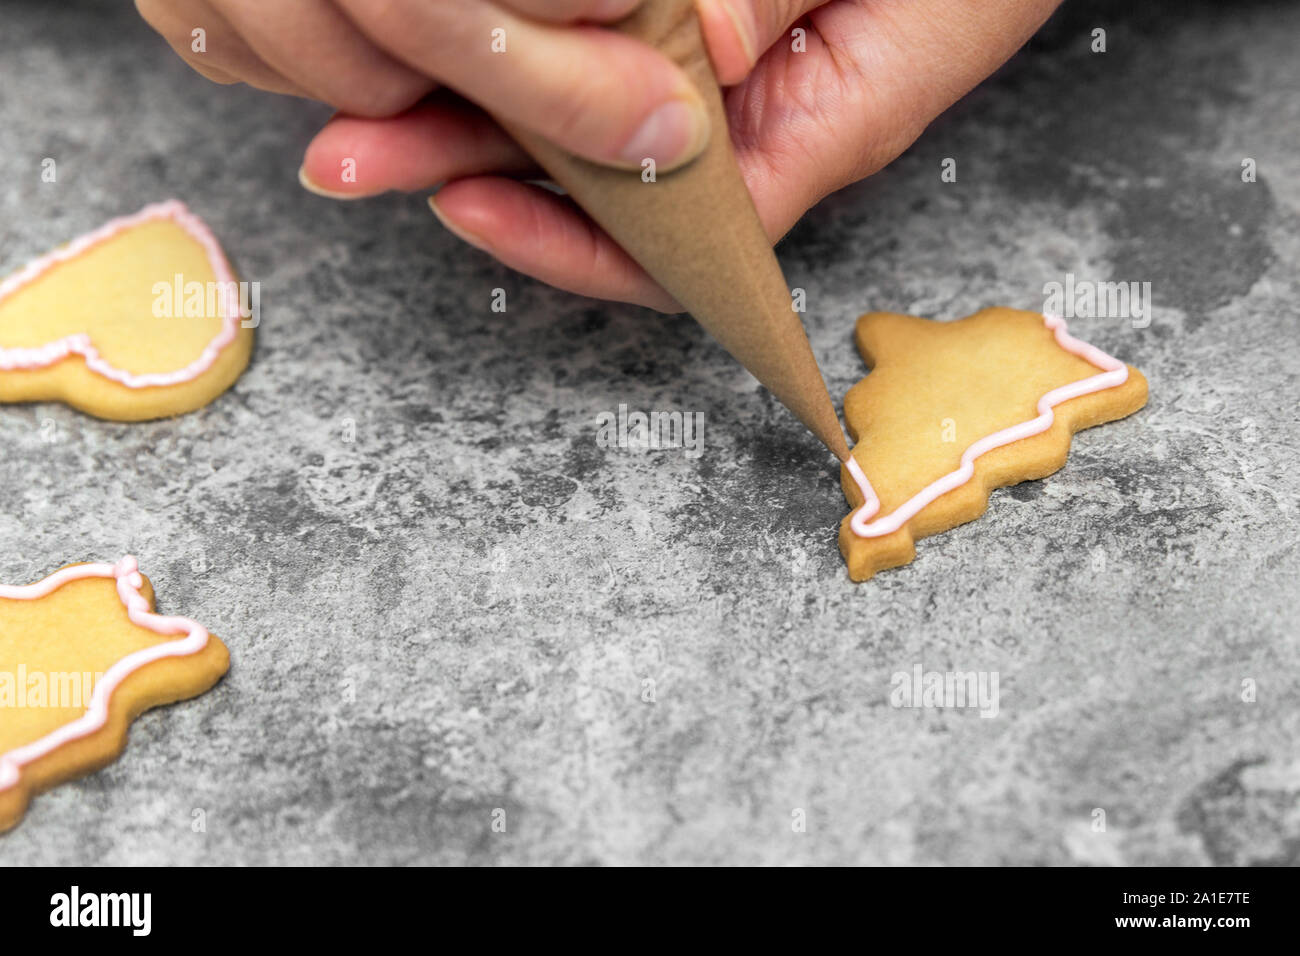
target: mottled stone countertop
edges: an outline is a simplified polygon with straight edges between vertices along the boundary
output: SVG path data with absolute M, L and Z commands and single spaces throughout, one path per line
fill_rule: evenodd
M 232 390 L 204 410 L 177 420 L 117 426 L 51 405 L 0 408 L 0 582 L 29 583 L 68 561 L 138 556 L 166 611 L 197 617 L 230 645 L 232 671 L 210 694 L 142 717 L 117 764 L 36 799 L 22 825 L 0 840 L 0 863 L 1297 863 L 1300 859 L 1299 452 L 1300 146 L 1300 7 L 1280 2 L 1071 5 L 1001 73 L 949 113 L 892 167 L 814 208 L 778 249 L 791 283 L 809 290 L 808 331 L 837 400 L 865 371 L 850 339 L 856 315 L 877 308 L 953 319 L 994 303 L 1041 309 L 1044 283 L 1065 277 L 1151 282 L 1155 309 L 1146 329 L 1119 318 L 1078 319 L 1071 329 L 1149 375 L 1151 404 L 1132 418 L 1078 435 L 1067 467 L 1048 479 L 997 492 L 984 519 L 921 543 L 917 562 L 858 586 L 848 580 L 834 541 L 845 506 L 832 460 L 692 322 L 565 295 L 510 273 L 441 230 L 418 195 L 340 205 L 305 193 L 294 178 L 303 146 L 327 114 L 321 108 L 207 83 L 189 72 L 123 3 L 53 3 L 7 2 L 0 39 L 0 272 L 145 202 L 178 195 L 211 223 L 245 277 L 262 283 L 262 321 L 254 363 Z M 704 413 L 703 455 L 598 447 L 596 418 L 619 407 Z M 999 674 L 999 713 L 891 707 L 891 677 L 915 668 Z M 1089 52 L 1092 27 L 1107 28 L 1109 53 Z M 957 183 L 939 182 L 944 158 L 959 159 Z M 58 183 L 40 182 L 44 157 L 57 159 Z M 495 288 L 506 290 L 508 314 L 491 312 Z M 1258 181 L 1242 182 L 1242 159 L 1257 161 Z

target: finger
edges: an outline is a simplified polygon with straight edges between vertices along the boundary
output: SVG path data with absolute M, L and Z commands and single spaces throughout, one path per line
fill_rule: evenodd
M 761 56 L 779 39 L 787 35 L 793 24 L 807 12 L 824 4 L 827 0 L 697 0 L 701 24 L 715 72 L 722 86 L 738 84 L 753 68 Z
M 493 256 L 507 266 L 559 288 L 595 298 L 639 304 L 665 312 L 679 312 L 682 308 L 643 271 L 614 241 L 566 199 L 541 188 L 508 179 L 492 177 L 475 177 L 450 183 L 430 200 L 430 207 L 447 228 L 463 240 Z
M 769 237 L 776 241 L 810 208 L 831 192 L 874 173 L 901 154 L 940 113 L 1012 55 L 1057 6 L 1057 0 L 1004 0 L 980 8 L 973 23 L 966 8 L 944 0 L 872 0 L 866 3 L 827 4 L 807 15 L 806 52 L 794 53 L 788 45 L 774 45 L 742 84 L 728 91 L 726 104 L 731 133 L 741 168 Z
M 700 153 L 709 135 L 707 115 L 698 92 L 680 68 L 646 44 L 614 32 L 593 27 L 555 26 L 536 22 L 482 0 L 430 3 L 425 0 L 338 0 L 355 24 L 385 49 L 414 68 L 449 85 L 499 119 L 537 133 L 576 154 L 604 164 L 637 169 L 650 157 L 666 172 Z
M 534 171 L 534 163 L 490 117 L 451 94 L 439 94 L 436 98 L 392 119 L 369 119 L 340 115 L 332 118 L 307 147 L 300 178 L 307 189 L 332 198 L 361 198 L 390 190 L 411 191 L 431 189 L 449 180 L 480 174 L 524 174 Z M 355 175 L 345 177 L 342 171 L 350 169 Z
M 1060 4 L 1061 0 L 1003 0 L 975 5 L 939 0 L 920 0 L 908 6 L 890 0 L 878 0 L 871 8 L 874 29 L 893 39 L 886 48 L 891 62 L 880 62 L 878 72 L 891 74 L 899 87 L 913 94 L 936 116 L 1002 65 L 1034 34 Z M 915 64 L 919 69 L 903 71 L 903 63 Z
M 570 23 L 579 21 L 596 22 L 613 22 L 628 16 L 643 0 L 495 0 L 500 5 L 534 19 L 562 23 Z
M 856 163 L 849 164 L 849 173 L 834 188 L 874 172 L 913 142 L 936 117 L 1002 65 L 1033 35 L 1059 4 L 1061 0 L 996 0 L 979 4 L 955 3 L 950 0 L 869 0 L 855 13 L 852 5 L 831 4 L 813 12 L 809 18 L 830 48 L 829 59 L 856 64 L 849 78 L 878 126 L 888 129 L 889 137 L 881 137 L 862 122 L 853 124 L 861 139 Z
M 243 82 L 263 90 L 290 95 L 303 96 L 304 92 L 291 81 L 264 63 L 231 26 L 206 0 L 135 0 L 137 9 L 144 20 L 159 33 L 185 62 L 202 75 L 219 83 Z
M 264 0 L 215 0 L 225 18 L 265 63 L 316 99 L 351 114 L 362 116 L 392 116 L 414 105 L 434 87 L 433 81 L 383 52 L 352 24 L 330 0 L 297 0 L 269 3 Z

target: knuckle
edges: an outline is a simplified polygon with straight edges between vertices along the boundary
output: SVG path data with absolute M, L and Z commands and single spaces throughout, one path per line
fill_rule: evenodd
M 402 113 L 419 101 L 426 91 L 417 81 L 395 82 L 385 76 L 360 84 L 350 84 L 331 97 L 332 104 L 349 114 L 367 118 L 386 118 Z

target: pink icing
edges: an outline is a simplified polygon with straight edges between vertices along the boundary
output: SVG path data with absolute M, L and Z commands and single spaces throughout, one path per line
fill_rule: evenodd
M 218 306 L 223 326 L 194 362 L 177 371 L 136 375 L 113 366 L 103 359 L 86 333 L 78 333 L 35 348 L 0 348 L 0 371 L 29 370 L 51 366 L 72 354 L 82 355 L 88 370 L 130 388 L 177 385 L 194 379 L 213 366 L 222 351 L 236 339 L 241 319 L 239 311 L 226 298 L 237 280 L 215 237 L 205 224 L 179 201 L 171 200 L 148 206 L 135 215 L 119 218 L 32 262 L 0 283 L 0 302 L 37 279 L 51 269 L 128 229 L 156 220 L 171 219 L 203 247 L 219 291 Z
M 852 516 L 849 526 L 855 535 L 868 538 L 884 536 L 897 531 L 925 507 L 944 494 L 964 484 L 972 478 L 976 459 L 991 450 L 1041 433 L 1050 428 L 1054 421 L 1053 407 L 1066 401 L 1123 384 L 1128 379 L 1128 369 L 1125 364 L 1096 348 L 1069 335 L 1064 318 L 1054 315 L 1044 315 L 1045 326 L 1054 332 L 1056 342 L 1060 347 L 1101 369 L 1101 373 L 1049 391 L 1037 401 L 1037 417 L 991 434 L 973 443 L 962 454 L 960 467 L 927 486 L 890 514 L 871 520 L 880 507 L 880 501 L 862 468 L 852 456 L 845 465 L 863 495 L 864 503 Z
M 17 600 L 35 600 L 48 595 L 71 581 L 90 578 L 115 578 L 118 596 L 133 623 L 161 635 L 186 633 L 184 638 L 151 646 L 128 655 L 115 663 L 95 685 L 87 711 L 78 719 L 62 726 L 36 741 L 0 755 L 0 792 L 18 783 L 22 767 L 50 753 L 65 744 L 92 734 L 107 723 L 111 695 L 128 676 L 151 662 L 165 658 L 192 655 L 204 649 L 209 639 L 208 631 L 196 622 L 185 617 L 163 616 L 150 612 L 148 600 L 140 593 L 143 583 L 136 559 L 128 554 L 115 564 L 86 564 L 65 568 L 34 584 L 23 586 L 0 586 L 0 599 Z

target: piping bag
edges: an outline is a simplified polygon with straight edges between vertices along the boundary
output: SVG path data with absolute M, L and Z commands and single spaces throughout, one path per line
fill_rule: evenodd
M 697 87 L 707 107 L 711 128 L 708 147 L 696 160 L 674 171 L 657 175 L 655 183 L 642 181 L 642 171 L 607 168 L 572 155 L 538 136 L 509 123 L 501 124 L 570 196 L 843 462 L 850 456 L 847 443 L 821 373 L 798 315 L 792 308 L 791 293 L 740 172 L 729 137 L 722 96 L 709 59 L 692 0 L 649 0 L 612 29 L 648 42 L 681 66 Z

